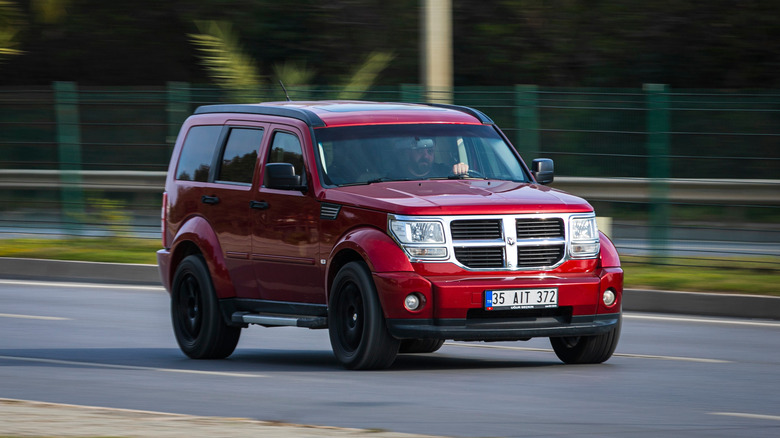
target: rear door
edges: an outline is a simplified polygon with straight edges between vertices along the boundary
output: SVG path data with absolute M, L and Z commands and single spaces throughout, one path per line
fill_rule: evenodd
M 239 297 L 258 298 L 258 294 L 251 262 L 251 211 L 250 206 L 253 184 L 258 181 L 256 167 L 263 138 L 267 130 L 267 125 L 257 124 L 236 124 L 229 122 L 222 129 L 210 175 L 210 183 L 205 185 L 197 200 L 200 204 L 199 209 L 209 222 L 217 235 L 231 280 Z
M 252 257 L 255 274 L 262 299 L 274 301 L 325 304 L 322 276 L 324 269 L 319 262 L 318 229 L 320 206 L 314 196 L 309 179 L 311 177 L 303 150 L 302 131 L 296 126 L 278 124 L 270 126 L 268 147 L 264 154 L 264 163 L 290 163 L 301 178 L 301 184 L 310 187 L 306 190 L 290 189 L 271 189 L 263 182 L 255 193 L 254 206 L 257 214 L 253 214 Z

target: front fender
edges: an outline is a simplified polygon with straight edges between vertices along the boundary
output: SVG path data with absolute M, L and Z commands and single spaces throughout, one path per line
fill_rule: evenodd
M 599 260 L 600 266 L 604 268 L 619 267 L 621 266 L 619 255 L 612 241 L 603 233 L 599 231 L 600 237 L 600 249 Z
M 368 265 L 371 272 L 389 272 L 414 271 L 409 259 L 402 249 L 385 233 L 375 228 L 360 228 L 349 232 L 342 237 L 333 248 L 329 257 L 328 270 L 329 276 L 332 263 L 340 251 L 350 250 L 359 254 Z
M 171 247 L 174 263 L 171 263 L 171 279 L 180 261 L 189 254 L 189 247 L 194 244 L 198 249 L 206 261 L 215 290 L 218 298 L 228 298 L 235 297 L 236 293 L 231 281 L 224 259 L 223 252 L 216 235 L 209 223 L 203 217 L 195 216 L 184 223 L 179 229 L 173 240 Z

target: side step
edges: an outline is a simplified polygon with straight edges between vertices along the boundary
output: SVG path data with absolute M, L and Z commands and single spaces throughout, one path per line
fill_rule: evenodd
M 327 328 L 327 317 L 323 316 L 297 315 L 291 315 L 264 313 L 235 312 L 232 316 L 233 323 L 256 324 L 266 326 L 288 326 L 301 327 L 313 329 L 322 329 Z

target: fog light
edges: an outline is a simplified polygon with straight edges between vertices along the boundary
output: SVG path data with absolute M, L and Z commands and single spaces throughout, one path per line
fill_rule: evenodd
M 606 289 L 603 294 L 603 302 L 607 307 L 614 305 L 616 301 L 616 296 L 615 291 L 612 288 Z
M 415 311 L 421 308 L 422 304 L 422 300 L 418 294 L 412 293 L 407 296 L 404 301 L 404 305 L 407 310 L 411 311 Z

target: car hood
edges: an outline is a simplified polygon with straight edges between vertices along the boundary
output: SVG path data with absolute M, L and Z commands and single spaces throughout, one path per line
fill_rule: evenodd
M 493 180 L 424 180 L 375 183 L 366 185 L 343 187 L 325 190 L 322 201 L 378 210 L 403 215 L 443 215 L 502 214 L 535 213 L 587 212 L 594 210 L 584 199 L 542 185 Z

